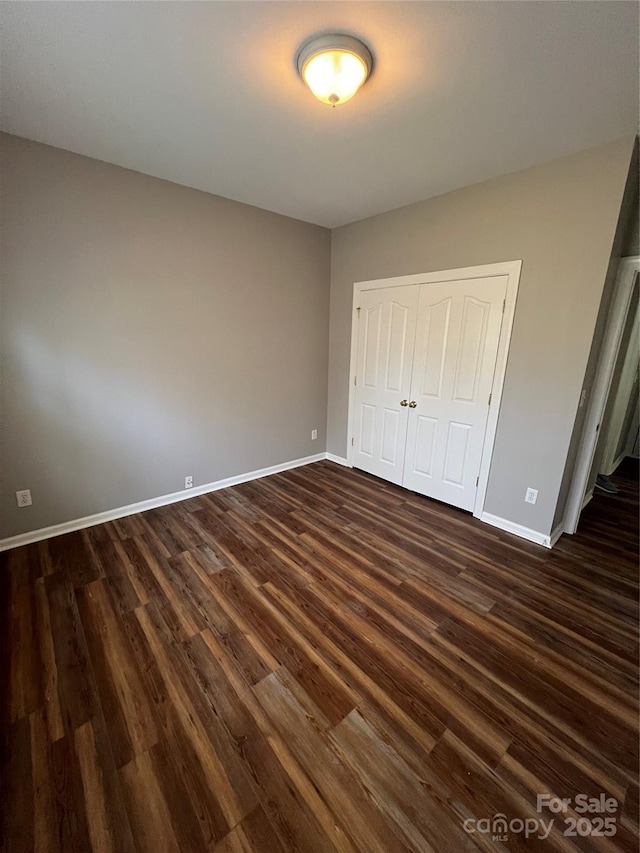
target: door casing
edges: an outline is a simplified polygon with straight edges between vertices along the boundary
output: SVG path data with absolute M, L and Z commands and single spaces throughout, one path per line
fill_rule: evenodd
M 353 290 L 351 345 L 349 380 L 347 463 L 353 468 L 353 432 L 355 401 L 355 382 L 357 362 L 358 327 L 358 310 L 361 293 L 365 291 L 398 286 L 441 283 L 451 281 L 481 279 L 493 276 L 507 276 L 507 283 L 504 314 L 497 354 L 495 371 L 491 394 L 491 402 L 486 429 L 475 502 L 473 510 L 474 517 L 481 518 L 483 513 L 503 388 L 522 264 L 522 259 L 506 262 L 420 274 L 355 282 Z
M 565 533 L 574 534 L 577 530 L 581 513 L 591 497 L 587 495 L 589 477 L 598 442 L 600 424 L 604 416 L 616 362 L 622 338 L 624 326 L 631 302 L 635 278 L 640 272 L 640 256 L 630 256 L 621 259 L 619 264 L 596 371 L 591 390 L 568 495 L 566 501 L 562 526 Z

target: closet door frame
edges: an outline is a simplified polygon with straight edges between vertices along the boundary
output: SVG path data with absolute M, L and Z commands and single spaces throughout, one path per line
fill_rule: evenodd
M 355 282 L 353 288 L 351 343 L 349 382 L 347 465 L 353 468 L 353 436 L 358 335 L 358 312 L 362 291 L 399 286 L 433 284 L 463 280 L 482 279 L 495 276 L 507 276 L 507 283 L 503 321 L 501 329 L 491 396 L 491 403 L 486 428 L 473 516 L 478 518 L 482 517 L 496 433 L 514 317 L 522 264 L 520 260 L 383 279 Z

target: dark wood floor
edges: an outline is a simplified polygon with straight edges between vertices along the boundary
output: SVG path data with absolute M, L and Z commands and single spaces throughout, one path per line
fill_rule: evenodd
M 637 741 L 637 479 L 622 475 L 620 496 L 598 495 L 586 510 L 580 533 L 548 551 L 487 527 L 464 514 L 354 471 L 324 462 L 3 554 L 0 625 L 3 635 L 1 698 L 7 716 L 2 797 L 7 851 L 260 851 L 338 851 L 605 850 L 636 850 L 638 826 Z M 564 836 L 577 794 L 616 798 L 615 837 Z M 503 845 L 480 830 L 497 812 L 512 820 L 556 819 L 547 841 L 526 836 L 516 821 Z M 565 816 L 536 812 L 536 795 L 547 793 L 573 800 Z

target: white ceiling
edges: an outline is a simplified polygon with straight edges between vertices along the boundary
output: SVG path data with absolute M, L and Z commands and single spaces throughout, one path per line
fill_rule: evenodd
M 238 2 L 6 2 L 2 4 L 2 128 L 9 132 L 308 221 L 333 227 L 638 131 L 638 4 L 631 2 Z M 351 102 L 332 109 L 315 100 L 295 74 L 296 49 L 309 36 L 328 29 L 358 34 L 373 50 L 375 65 L 371 79 Z

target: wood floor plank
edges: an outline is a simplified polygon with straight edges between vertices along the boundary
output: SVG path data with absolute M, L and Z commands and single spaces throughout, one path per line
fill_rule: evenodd
M 329 718 L 336 722 L 343 718 L 357 703 L 360 697 L 347 687 L 297 629 L 263 598 L 254 593 L 251 585 L 244 583 L 242 579 L 225 571 L 214 575 L 213 580 L 246 618 L 280 663 L 287 666 L 309 693 L 317 704 Z
M 100 772 L 97 766 L 97 760 L 94 735 L 91 722 L 86 722 L 74 731 L 75 750 L 78 757 L 84 792 L 88 819 L 88 827 L 92 850 L 102 853 L 114 853 L 117 849 L 112 833 L 106 806 L 107 802 Z
M 104 576 L 104 571 L 93 551 L 91 540 L 87 531 L 81 531 L 76 533 L 70 533 L 49 540 L 49 550 L 51 554 L 52 563 L 65 573 L 74 588 L 81 587 L 90 582 Z
M 33 808 L 33 853 L 60 853 L 60 838 L 58 832 L 57 807 L 57 795 L 51 750 L 49 748 L 49 729 L 44 709 L 30 714 L 30 739 L 32 768 Z
M 97 703 L 92 684 L 92 677 L 86 644 L 71 578 L 64 573 L 57 573 L 46 577 L 45 584 L 49 601 L 51 629 L 54 645 L 58 682 L 58 693 L 63 721 L 66 730 L 74 730 L 91 719 L 96 711 Z
M 302 707 L 287 687 L 279 672 L 275 672 L 261 681 L 254 690 L 274 726 L 287 741 L 302 770 L 311 780 L 341 825 L 341 829 L 357 849 L 389 853 L 411 849 L 400 834 L 395 834 L 374 802 L 368 790 L 356 774 L 351 773 L 316 724 L 315 718 L 306 709 Z
M 19 553 L 14 552 L 9 561 L 10 580 L 8 621 L 9 619 L 9 634 L 7 652 L 10 657 L 10 721 L 14 722 L 26 717 L 41 706 L 44 700 L 42 680 L 40 674 L 42 668 L 41 649 L 38 639 L 35 582 L 31 563 L 26 552 Z
M 169 562 L 171 555 L 160 541 L 146 535 L 129 540 L 125 547 L 128 555 L 135 564 L 146 588 L 149 599 L 162 602 L 166 611 L 171 613 L 171 623 L 177 639 L 183 640 L 195 635 L 204 626 L 180 594 L 180 589 L 173 583 Z
M 72 733 L 69 732 L 62 738 L 50 745 L 50 765 L 52 769 L 56 803 L 56 821 L 51 830 L 59 840 L 60 851 L 80 851 L 90 849 L 89 831 L 82 783 L 78 759 L 73 742 Z M 49 756 L 41 756 L 40 761 L 45 762 Z
M 597 494 L 585 510 L 577 536 L 564 536 L 551 551 L 481 523 L 469 515 L 359 472 L 324 461 L 0 554 L 0 803 L 4 850 L 43 853 L 105 851 L 216 853 L 393 853 L 469 853 L 480 850 L 620 853 L 637 849 L 639 837 L 638 754 L 638 465 L 627 460 L 616 475 L 618 495 Z M 567 815 L 577 819 L 576 795 L 615 799 L 614 836 L 566 835 L 559 816 L 544 841 L 511 829 L 501 842 L 481 827 L 495 815 L 529 823 L 554 816 L 536 809 L 540 792 L 568 798 Z
M 118 540 L 107 539 L 96 544 L 95 549 L 96 555 L 104 569 L 110 591 L 119 609 L 123 611 L 129 611 L 148 602 L 148 594 L 144 583 L 140 577 L 134 564 L 129 557 L 123 543 Z
M 129 639 L 143 665 L 144 677 L 148 692 L 153 699 L 162 732 L 160 743 L 163 747 L 162 771 L 155 774 L 165 790 L 165 777 L 175 790 L 170 799 L 172 808 L 178 808 L 183 797 L 176 792 L 185 789 L 184 799 L 191 804 L 185 815 L 186 819 L 190 814 L 195 826 L 191 829 L 202 838 L 208 849 L 229 832 L 230 824 L 222 809 L 212 777 L 206 746 L 203 753 L 195 742 L 190 723 L 196 718 L 190 707 L 184 714 L 184 704 L 180 700 L 176 706 L 172 701 L 171 691 L 167 686 L 167 680 L 175 679 L 176 690 L 180 691 L 180 682 L 174 675 L 171 634 L 165 639 L 167 648 L 158 659 L 156 643 L 147 639 L 147 632 L 158 629 L 153 620 L 143 628 L 137 614 L 127 614 L 126 628 Z M 170 655 L 170 666 L 166 667 L 164 657 L 166 653 Z M 155 747 L 149 752 L 155 760 L 155 751 Z M 198 728 L 202 739 L 202 723 Z
M 231 833 L 216 846 L 214 853 L 261 853 L 261 851 L 269 851 L 269 853 L 284 853 L 285 850 L 269 821 L 263 808 L 259 806 L 233 829 Z
M 385 690 L 386 684 L 382 685 L 349 656 L 348 649 L 344 650 L 337 634 L 335 642 L 330 635 L 327 622 L 321 614 L 306 602 L 294 600 L 283 590 L 270 585 L 265 585 L 265 591 L 269 596 L 305 633 L 307 637 L 321 649 L 324 657 L 343 678 L 359 694 L 366 698 L 390 724 L 392 729 L 399 731 L 413 743 L 412 748 L 427 756 L 438 738 L 397 703 L 397 694 Z M 442 726 L 434 722 L 438 735 L 442 730 Z
M 2 797 L 2 820 L 0 826 L 0 840 L 4 845 L 4 849 L 17 853 L 29 853 L 34 849 L 36 838 L 35 822 L 39 817 L 34 808 L 34 787 L 31 733 L 29 716 L 21 716 L 18 720 L 4 728 L 2 748 L 2 771 L 0 775 L 0 793 Z
M 637 739 L 631 727 L 622 725 L 620 719 L 616 720 L 607 713 L 592 706 L 584 693 L 571 693 L 567 687 L 563 689 L 551 678 L 549 673 L 535 672 L 523 659 L 500 654 L 499 650 L 491 650 L 485 645 L 483 649 L 483 666 L 490 669 L 505 684 L 528 704 L 561 730 L 589 740 L 598 748 L 606 744 L 607 751 L 617 765 L 633 773 L 637 765 L 638 752 Z M 454 628 L 453 621 L 437 630 L 449 639 L 455 637 L 455 646 L 477 655 L 478 639 L 472 634 L 465 634 L 459 625 Z
M 103 708 L 117 767 L 127 763 L 135 756 L 144 752 L 159 740 L 154 712 L 139 671 L 139 667 L 104 582 L 98 579 L 76 592 L 79 611 Z
M 337 725 L 331 734 L 331 738 L 340 748 L 340 754 L 359 777 L 365 781 L 380 807 L 404 836 L 412 850 L 434 850 L 453 849 L 468 852 L 474 850 L 474 845 L 464 831 L 452 821 L 452 812 L 446 799 L 446 791 L 438 785 L 439 790 L 435 790 L 433 774 L 428 781 L 417 776 L 402 760 L 396 751 L 381 739 L 357 709 Z
M 44 576 L 35 580 L 34 584 L 37 618 L 37 630 L 40 646 L 40 659 L 42 670 L 42 697 L 46 711 L 45 718 L 50 740 L 55 741 L 64 736 L 64 727 L 58 690 L 58 675 L 54 643 L 52 634 L 49 604 Z
M 311 783 L 302 773 L 288 747 L 287 740 L 280 737 L 256 698 L 255 694 L 217 640 L 210 631 L 204 631 L 200 638 L 196 638 L 189 644 L 199 656 L 199 667 L 212 673 L 208 680 L 209 685 L 223 683 L 227 689 L 215 692 L 209 686 L 208 697 L 235 741 L 249 770 L 264 809 L 286 849 L 327 851 L 335 849 L 331 839 L 336 837 L 336 831 L 331 822 L 331 814 Z M 345 843 L 345 849 L 351 848 L 343 833 L 338 833 L 338 841 Z
M 188 691 L 181 679 L 181 660 L 170 644 L 164 643 L 158 628 L 158 622 L 149 615 L 150 605 L 138 610 L 136 615 L 157 663 L 170 705 L 163 719 L 166 738 L 172 743 L 187 745 L 192 758 L 193 787 L 208 805 L 211 818 L 212 836 L 219 839 L 257 805 L 254 791 L 248 784 L 244 769 L 212 716 L 203 714 L 201 693 L 194 684 L 192 691 Z
M 175 833 L 170 806 L 165 797 L 155 772 L 150 754 L 143 753 L 138 755 L 121 769 L 126 795 L 126 806 L 138 850 L 145 851 L 163 850 L 167 853 L 180 853 L 181 848 Z M 188 850 L 207 850 L 202 837 L 196 836 L 196 846 L 189 846 Z

